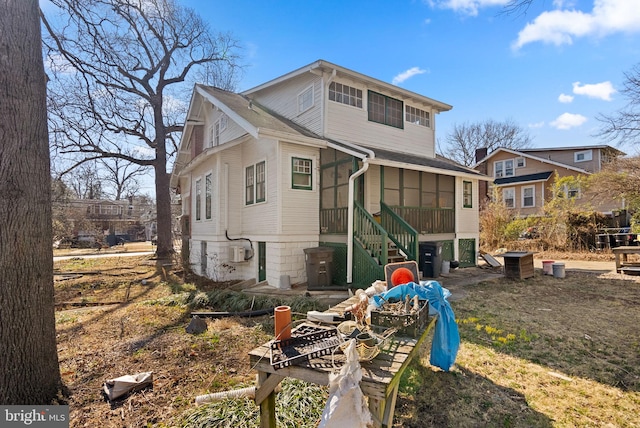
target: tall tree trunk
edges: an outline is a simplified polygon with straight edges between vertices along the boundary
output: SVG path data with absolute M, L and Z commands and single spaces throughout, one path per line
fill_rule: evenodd
M 49 404 L 56 396 L 61 384 L 57 354 L 54 309 L 50 173 L 47 125 L 46 84 L 42 57 L 38 0 L 0 0 L 0 355 L 0 404 Z
M 171 201 L 170 194 L 170 179 L 166 169 L 166 131 L 162 114 L 162 96 L 158 95 L 155 101 L 154 112 L 156 143 L 156 157 L 154 166 L 155 172 L 156 203 L 157 211 L 157 247 L 156 254 L 159 259 L 170 257 L 173 252 L 172 229 Z

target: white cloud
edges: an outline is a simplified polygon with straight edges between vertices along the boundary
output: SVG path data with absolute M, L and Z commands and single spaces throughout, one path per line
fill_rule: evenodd
M 397 75 L 392 79 L 392 83 L 393 85 L 397 85 L 416 75 L 427 73 L 427 70 L 421 69 L 418 67 L 413 67 Z
M 155 151 L 154 149 L 147 146 L 143 146 L 137 145 L 133 147 L 133 152 L 136 154 L 145 158 L 151 158 L 155 156 Z
M 511 0 L 428 0 L 427 2 L 433 7 L 438 7 L 446 9 L 450 9 L 463 14 L 471 16 L 477 16 L 478 10 L 484 7 L 503 6 L 507 4 Z
M 545 122 L 544 121 L 540 121 L 542 122 L 532 123 L 528 124 L 528 127 L 531 128 L 542 128 L 545 124 Z
M 576 127 L 580 126 L 587 121 L 586 117 L 579 114 L 565 113 L 557 117 L 554 121 L 550 122 L 550 125 L 558 129 L 563 130 L 567 130 Z
M 585 84 L 583 85 L 579 82 L 573 82 L 573 93 L 579 95 L 584 95 L 590 98 L 594 98 L 601 99 L 607 101 L 612 101 L 611 95 L 617 92 L 610 81 L 606 81 L 601 83 L 593 84 Z
M 513 49 L 518 49 L 528 43 L 539 41 L 550 44 L 560 45 L 565 44 L 572 44 L 575 38 L 587 36 L 603 37 L 609 34 L 620 32 L 640 32 L 640 8 L 637 1 L 621 0 L 594 0 L 593 10 L 588 12 L 572 9 L 556 10 L 543 12 L 519 32 L 517 40 L 512 44 Z
M 559 95 L 558 100 L 559 102 L 564 103 L 571 103 L 575 97 L 563 93 Z

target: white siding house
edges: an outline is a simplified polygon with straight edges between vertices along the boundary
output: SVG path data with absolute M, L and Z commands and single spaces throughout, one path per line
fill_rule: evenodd
M 486 176 L 435 155 L 435 116 L 451 106 L 327 62 L 320 60 L 243 93 L 235 93 L 196 84 L 187 116 L 179 153 L 172 173 L 171 184 L 181 195 L 185 250 L 195 271 L 217 280 L 256 279 L 277 287 L 282 283 L 300 283 L 308 281 L 306 248 L 331 248 L 329 282 L 312 281 L 316 287 L 366 286 L 381 275 L 383 265 L 394 257 L 419 260 L 421 242 L 442 241 L 444 259 L 459 260 L 462 265 L 475 265 L 478 240 L 478 182 Z

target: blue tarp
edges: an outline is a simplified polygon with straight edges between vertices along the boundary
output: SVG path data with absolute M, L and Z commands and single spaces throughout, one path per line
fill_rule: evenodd
M 419 284 L 412 282 L 396 286 L 385 292 L 374 296 L 370 300 L 370 304 L 380 307 L 386 301 L 403 301 L 407 294 L 412 299 L 416 294 L 420 299 L 429 301 L 430 313 L 436 312 L 439 318 L 436 323 L 430 356 L 430 364 L 440 368 L 445 371 L 449 371 L 455 362 L 460 342 L 459 332 L 454 313 L 447 299 L 451 294 L 447 289 L 442 287 L 437 281 L 429 281 L 423 284 Z

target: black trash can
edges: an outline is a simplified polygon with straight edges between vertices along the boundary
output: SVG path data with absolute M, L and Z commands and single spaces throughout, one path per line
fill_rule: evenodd
M 440 276 L 442 261 L 442 242 L 421 242 L 419 245 L 419 266 L 424 278 L 436 278 Z
M 333 257 L 334 249 L 330 247 L 316 247 L 312 248 L 308 248 L 303 250 L 305 254 L 307 279 L 307 287 L 309 290 L 320 289 L 331 287 L 332 283 L 333 269 Z

